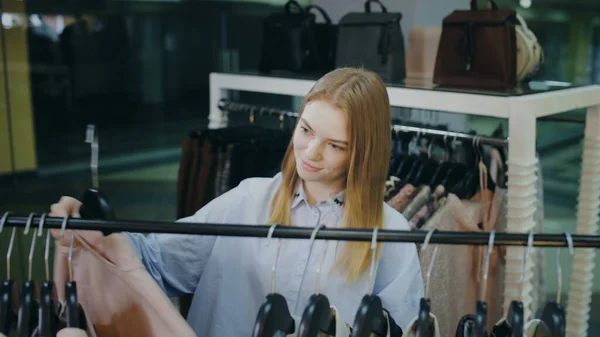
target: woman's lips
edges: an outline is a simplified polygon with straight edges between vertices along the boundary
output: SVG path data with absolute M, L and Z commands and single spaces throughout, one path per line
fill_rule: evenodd
M 319 168 L 315 168 L 317 167 L 312 166 L 304 161 L 302 161 L 303 168 L 308 171 L 312 172 L 316 172 L 322 169 Z

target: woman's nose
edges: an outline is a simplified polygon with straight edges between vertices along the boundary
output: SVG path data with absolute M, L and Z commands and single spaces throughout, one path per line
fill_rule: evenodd
M 318 158 L 320 154 L 320 147 L 319 142 L 315 139 L 314 139 L 309 142 L 307 147 L 306 149 L 306 153 L 307 159 L 309 159 L 313 160 L 318 159 Z

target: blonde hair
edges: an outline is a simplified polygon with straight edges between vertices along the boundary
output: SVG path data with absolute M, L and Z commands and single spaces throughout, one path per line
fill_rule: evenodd
M 348 149 L 350 156 L 346 182 L 345 203 L 341 228 L 370 229 L 383 227 L 384 188 L 390 159 L 391 147 L 391 121 L 389 101 L 386 87 L 380 77 L 371 71 L 355 68 L 339 68 L 328 73 L 318 80 L 304 99 L 300 115 L 309 101 L 324 100 L 342 110 L 347 114 L 349 142 Z M 293 141 L 290 141 L 282 163 L 282 182 L 272 200 L 270 214 L 270 223 L 278 223 L 284 225 L 291 225 L 291 206 L 294 192 L 300 179 L 296 170 L 296 162 L 293 147 Z M 353 281 L 364 275 L 369 268 L 371 260 L 370 242 L 346 242 L 342 251 L 338 258 L 336 265 L 346 273 L 349 281 Z M 380 246 L 376 254 L 380 254 Z

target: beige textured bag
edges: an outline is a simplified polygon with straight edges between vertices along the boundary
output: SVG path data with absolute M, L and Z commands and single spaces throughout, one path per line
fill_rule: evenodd
M 544 59 L 544 53 L 535 35 L 528 27 L 522 16 L 517 13 L 516 16 L 519 24 L 515 26 L 517 47 L 517 81 L 521 81 L 534 72 Z

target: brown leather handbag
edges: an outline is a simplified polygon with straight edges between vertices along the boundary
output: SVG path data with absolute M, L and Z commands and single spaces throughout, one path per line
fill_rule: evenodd
M 516 11 L 508 9 L 499 9 L 494 0 L 488 0 L 492 8 L 479 10 L 476 0 L 471 0 L 471 10 L 456 10 L 443 19 L 442 31 L 437 54 L 433 82 L 442 86 L 454 86 L 493 89 L 505 89 L 514 87 L 517 83 L 516 71 L 517 67 L 517 51 L 515 27 L 517 23 Z

